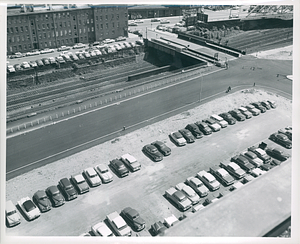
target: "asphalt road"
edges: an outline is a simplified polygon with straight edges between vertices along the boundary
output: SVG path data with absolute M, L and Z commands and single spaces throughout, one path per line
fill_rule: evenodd
M 114 211 L 120 211 L 126 207 L 130 206 L 138 210 L 143 218 L 146 220 L 146 229 L 139 233 L 142 236 L 150 236 L 149 231 L 151 224 L 173 214 L 178 218 L 183 214 L 170 202 L 164 198 L 164 192 L 170 187 L 182 182 L 189 176 L 195 176 L 200 170 L 208 170 L 212 165 L 217 165 L 222 161 L 227 161 L 232 156 L 241 152 L 251 145 L 264 141 L 271 147 L 275 144 L 267 139 L 270 134 L 279 129 L 291 124 L 290 114 L 286 114 L 286 111 L 278 108 L 270 110 L 265 113 L 221 130 L 221 131 L 205 137 L 183 147 L 177 147 L 165 136 L 168 145 L 172 150 L 172 154 L 164 159 L 160 162 L 154 163 L 141 152 L 134 155 L 142 165 L 141 170 L 134 173 L 130 173 L 128 177 L 122 178 L 114 177 L 114 182 L 91 189 L 90 192 L 80 196 L 75 200 L 68 202 L 63 206 L 42 214 L 38 219 L 30 222 L 21 217 L 21 224 L 15 227 L 6 229 L 7 236 L 77 236 L 82 233 L 90 231 L 90 227 L 100 221 L 104 220 L 106 215 Z M 144 142 L 137 142 L 137 146 L 141 148 Z M 291 154 L 291 149 L 282 149 Z M 42 187 L 43 183 L 36 187 L 36 190 Z
M 130 131 L 162 119 L 169 116 L 186 110 L 188 105 L 195 106 L 195 102 L 199 101 L 200 91 L 200 85 L 201 77 L 196 79 L 148 94 L 135 99 L 123 102 L 118 105 L 110 106 L 84 116 L 77 117 L 73 119 L 11 138 L 7 139 L 7 145 L 6 158 L 7 156 L 6 168 L 7 172 L 15 171 L 7 174 L 7 179 L 11 178 L 35 168 L 57 160 L 117 136 L 123 126 L 127 126 Z M 210 98 L 216 94 L 225 95 L 226 88 L 230 85 L 233 90 L 249 87 L 255 82 L 257 87 L 267 88 L 291 99 L 292 89 L 292 81 L 280 76 L 278 78 L 276 74 L 292 74 L 291 61 L 258 60 L 250 57 L 245 57 L 230 62 L 230 69 L 219 72 L 203 77 L 202 86 L 201 101 Z M 156 117 L 149 122 L 146 121 Z M 249 69 L 254 66 L 256 69 Z

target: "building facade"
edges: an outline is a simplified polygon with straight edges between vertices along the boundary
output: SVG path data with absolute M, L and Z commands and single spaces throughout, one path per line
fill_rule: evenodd
M 33 12 L 24 12 L 20 9 L 16 9 L 7 12 L 7 54 L 12 54 L 18 52 L 27 52 L 35 49 L 56 48 L 64 45 L 71 46 L 77 43 L 91 43 L 109 38 L 116 38 L 120 36 L 128 36 L 128 15 L 127 6 L 123 5 L 112 5 L 108 6 L 98 5 L 91 5 L 80 8 L 68 8 L 54 9 L 47 7 L 36 12 L 33 7 Z

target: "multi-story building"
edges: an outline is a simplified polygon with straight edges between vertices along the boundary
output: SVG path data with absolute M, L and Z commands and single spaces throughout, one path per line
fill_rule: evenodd
M 103 40 L 109 38 L 115 38 L 119 36 L 128 36 L 128 13 L 126 5 L 90 5 L 80 6 L 72 5 L 71 7 L 62 5 L 58 6 L 47 6 L 31 7 L 16 7 L 7 10 L 7 54 L 19 52 L 27 52 L 34 49 L 55 48 L 65 45 L 73 45 L 76 43 L 90 43 Z

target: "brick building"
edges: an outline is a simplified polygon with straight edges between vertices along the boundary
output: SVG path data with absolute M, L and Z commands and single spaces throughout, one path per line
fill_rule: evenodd
M 37 7 L 16 7 L 7 10 L 7 54 L 19 52 L 27 52 L 35 49 L 56 48 L 64 45 L 68 45 L 72 46 L 76 43 L 91 43 L 95 41 L 100 41 L 109 38 L 115 38 L 119 36 L 128 36 L 128 13 L 126 5 L 90 5 L 78 6 L 74 5 L 70 7 L 61 5 L 60 6 L 50 6 L 46 5 Z

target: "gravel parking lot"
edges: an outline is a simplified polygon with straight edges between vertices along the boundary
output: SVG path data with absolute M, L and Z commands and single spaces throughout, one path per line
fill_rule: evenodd
M 108 164 L 109 161 L 126 153 L 133 154 L 142 165 L 142 169 L 122 179 L 114 175 L 114 182 L 91 189 L 89 193 L 80 196 L 75 200 L 68 202 L 63 206 L 41 215 L 41 217 L 31 222 L 26 221 L 22 216 L 20 225 L 13 228 L 7 228 L 7 235 L 14 236 L 77 236 L 90 230 L 91 226 L 105 219 L 106 215 L 114 211 L 120 211 L 126 207 L 130 206 L 137 209 L 146 221 L 146 228 L 138 235 L 145 236 L 150 236 L 148 230 L 153 223 L 173 214 L 178 218 L 183 214 L 164 198 L 163 194 L 168 188 L 184 181 L 188 176 L 194 176 L 201 170 L 208 170 L 210 166 L 217 165 L 222 161 L 227 160 L 254 144 L 264 141 L 271 145 L 276 145 L 267 139 L 270 134 L 292 124 L 292 101 L 264 91 L 253 89 L 228 95 L 185 112 L 120 137 L 27 173 L 7 181 L 6 188 L 6 199 L 11 200 L 15 203 L 23 197 L 27 196 L 31 197 L 36 191 L 58 183 L 61 178 L 82 172 L 85 168 L 102 163 Z M 169 133 L 183 128 L 188 124 L 204 119 L 214 113 L 218 114 L 248 103 L 263 100 L 275 100 L 279 107 L 251 119 L 236 124 L 198 140 L 194 143 L 180 148 L 175 146 L 168 138 Z M 156 140 L 164 141 L 172 150 L 172 154 L 156 164 L 143 154 L 141 150 L 143 146 Z M 284 150 L 291 154 L 291 150 Z

